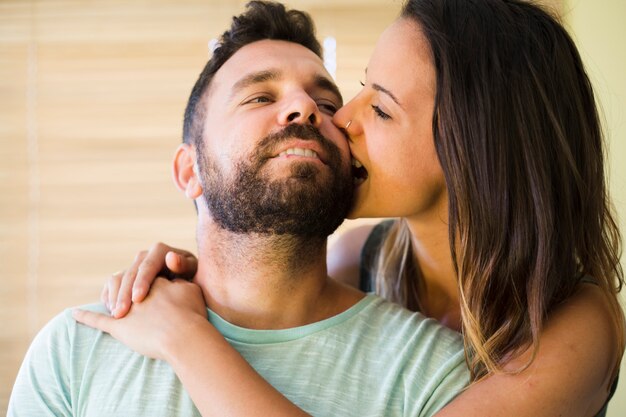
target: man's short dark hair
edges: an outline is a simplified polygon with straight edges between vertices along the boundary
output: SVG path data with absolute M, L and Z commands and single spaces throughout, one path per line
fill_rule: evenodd
M 265 39 L 280 40 L 296 43 L 306 47 L 321 58 L 322 56 L 321 47 L 315 35 L 315 29 L 313 21 L 307 13 L 297 10 L 287 10 L 283 4 L 263 1 L 251 1 L 246 6 L 246 10 L 243 14 L 233 17 L 231 27 L 221 35 L 219 42 L 212 55 L 201 73 L 192 90 L 185 110 L 183 132 L 183 142 L 189 144 L 200 146 L 202 142 L 204 121 L 206 116 L 206 110 L 202 104 L 202 98 L 216 72 L 220 69 L 222 65 L 240 49 L 248 44 Z

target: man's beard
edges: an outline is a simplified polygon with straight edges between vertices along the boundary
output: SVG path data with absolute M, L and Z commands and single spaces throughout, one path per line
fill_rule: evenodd
M 234 178 L 225 178 L 218 165 L 200 150 L 199 161 L 204 196 L 213 219 L 218 226 L 231 232 L 245 234 L 256 233 L 325 238 L 336 230 L 346 216 L 352 203 L 353 185 L 351 171 L 342 165 L 341 155 L 337 146 L 321 135 L 318 129 L 310 125 L 303 125 L 292 123 L 281 131 L 267 136 L 260 143 L 253 155 L 236 163 Z M 294 138 L 315 141 L 322 146 L 330 172 L 322 173 L 318 165 L 307 162 L 292 162 L 290 176 L 272 181 L 260 170 L 275 155 L 273 151 L 283 142 Z

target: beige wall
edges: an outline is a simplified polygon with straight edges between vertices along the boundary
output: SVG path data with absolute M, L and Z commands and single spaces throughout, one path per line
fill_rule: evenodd
M 623 22 L 626 15 L 626 3 L 622 0 L 602 0 L 598 1 L 582 0 L 568 0 L 564 9 L 564 19 L 569 25 L 586 64 L 603 110 L 609 146 L 608 150 L 610 167 L 609 174 L 611 190 L 624 234 L 626 225 L 626 165 L 624 161 L 626 154 L 626 47 L 624 43 L 626 39 L 626 27 Z M 621 417 L 626 415 L 626 361 L 622 367 L 621 383 L 609 408 L 608 417 Z M 626 265 L 622 257 L 622 265 Z

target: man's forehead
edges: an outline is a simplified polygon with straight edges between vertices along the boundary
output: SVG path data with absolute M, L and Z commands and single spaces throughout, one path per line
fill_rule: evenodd
M 270 77 L 267 77 L 267 81 L 275 80 L 287 76 L 295 77 L 305 81 L 313 81 L 320 77 L 331 78 L 324 66 L 322 60 L 314 53 L 304 46 L 292 42 L 272 40 L 261 40 L 247 45 L 238 50 L 220 69 L 216 75 L 226 86 L 233 87 L 239 82 L 256 74 L 274 74 Z

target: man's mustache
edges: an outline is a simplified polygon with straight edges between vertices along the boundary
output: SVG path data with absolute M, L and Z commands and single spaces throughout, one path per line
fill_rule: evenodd
M 291 123 L 281 130 L 270 134 L 261 140 L 254 155 L 253 159 L 262 163 L 275 156 L 274 150 L 283 142 L 296 138 L 303 140 L 308 140 L 315 141 L 320 144 L 327 155 L 331 166 L 337 166 L 340 162 L 341 158 L 339 148 L 332 142 L 322 135 L 318 128 L 312 125 L 307 124 Z

